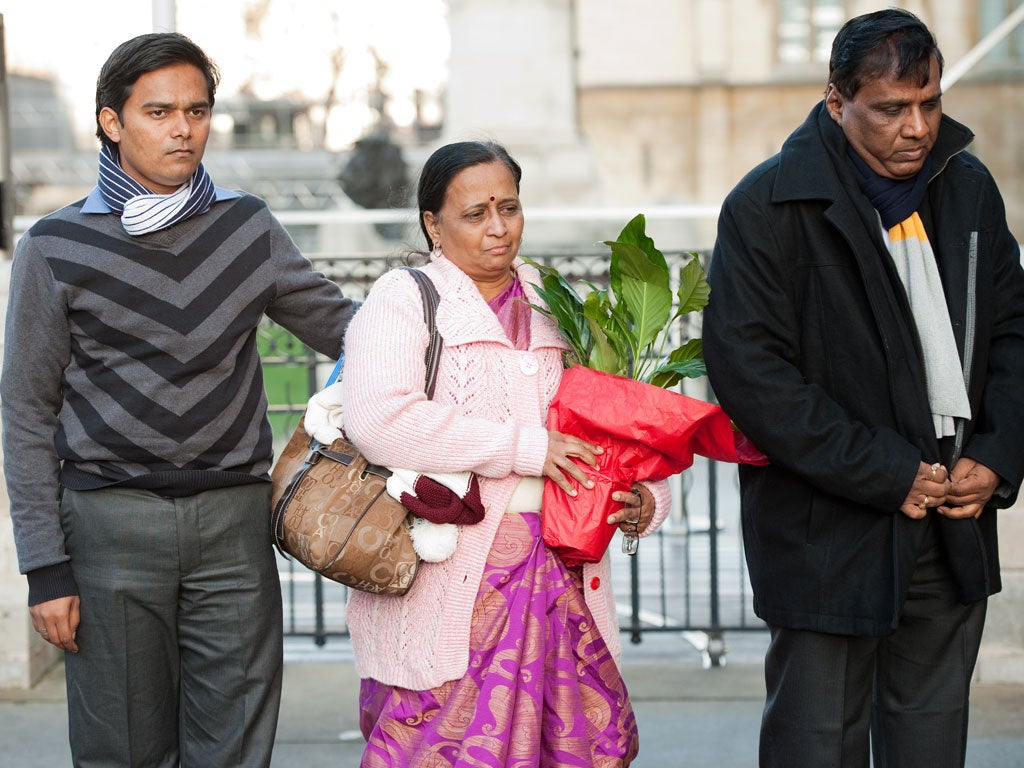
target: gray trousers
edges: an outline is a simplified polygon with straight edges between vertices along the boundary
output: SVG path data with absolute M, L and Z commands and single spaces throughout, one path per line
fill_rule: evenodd
M 78 653 L 65 653 L 71 749 L 75 766 L 184 766 L 269 766 L 277 724 L 282 674 L 282 615 L 280 586 L 269 530 L 269 483 L 208 491 L 184 498 L 163 498 L 142 490 L 117 488 L 83 492 L 65 491 L 61 505 L 62 524 L 81 599 L 81 621 L 77 635 Z
M 969 688 L 980 645 L 987 604 L 985 600 L 967 606 L 959 603 L 938 542 L 930 533 L 920 556 L 896 633 L 886 637 L 856 637 L 771 627 L 771 640 L 765 662 L 767 697 L 761 726 L 760 761 L 762 768 L 804 766 L 844 768 L 868 768 L 869 744 L 874 768 L 957 768 L 964 765 L 966 753 Z

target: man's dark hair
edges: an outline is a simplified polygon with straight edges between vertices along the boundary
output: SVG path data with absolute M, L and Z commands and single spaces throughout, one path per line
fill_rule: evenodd
M 211 59 L 190 39 L 178 33 L 151 33 L 138 36 L 119 45 L 111 54 L 103 66 L 97 79 L 96 104 L 97 136 L 103 144 L 109 146 L 113 144 L 100 125 L 99 116 L 102 109 L 108 107 L 117 113 L 119 121 L 123 124 L 123 106 L 130 96 L 135 83 L 144 74 L 173 65 L 186 64 L 194 66 L 201 71 L 206 81 L 210 107 L 214 104 L 215 93 L 220 77 L 218 69 Z
M 922 88 L 929 82 L 932 55 L 937 58 L 940 75 L 943 67 L 943 58 L 933 34 L 916 15 L 901 9 L 888 9 L 852 18 L 843 25 L 833 41 L 829 67 L 829 84 L 833 85 L 843 97 L 852 98 L 866 80 L 892 75 L 898 80 L 916 78 Z
M 443 206 L 450 183 L 458 173 L 469 167 L 497 161 L 503 163 L 510 171 L 515 181 L 517 193 L 519 191 L 522 174 L 521 167 L 510 155 L 504 147 L 494 142 L 468 141 L 453 143 L 440 147 L 427 159 L 420 176 L 417 194 L 420 225 L 430 250 L 435 247 L 424 222 L 424 213 L 428 211 L 437 215 Z

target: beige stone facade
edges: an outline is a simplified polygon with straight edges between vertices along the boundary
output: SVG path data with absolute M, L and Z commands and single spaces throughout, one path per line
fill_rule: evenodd
M 607 204 L 716 204 L 749 169 L 773 153 L 822 96 L 827 80 L 827 60 L 780 61 L 779 47 L 782 2 L 770 0 L 640 0 L 627 4 L 612 0 L 580 0 L 576 3 L 577 87 L 579 131 L 595 153 L 602 201 Z M 1015 57 L 986 57 L 944 94 L 944 111 L 969 125 L 977 136 L 973 149 L 992 170 L 1005 197 L 1010 227 L 1024 240 L 1024 130 L 1024 49 Z M 935 32 L 949 69 L 981 38 L 985 0 L 934 0 L 896 3 L 920 15 Z M 841 3 L 844 18 L 891 4 L 859 1 Z M 808 10 L 834 3 L 807 1 Z

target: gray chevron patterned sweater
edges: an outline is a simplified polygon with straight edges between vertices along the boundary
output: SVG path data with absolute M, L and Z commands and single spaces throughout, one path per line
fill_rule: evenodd
M 215 203 L 209 211 L 162 231 L 139 237 L 127 236 L 116 214 L 82 214 L 80 201 L 38 221 L 19 241 L 13 262 L 2 381 L 3 450 L 19 563 L 23 574 L 67 562 L 58 514 L 58 487 L 85 490 L 117 484 L 148 489 L 165 496 L 188 495 L 208 489 L 268 480 L 273 453 L 255 331 L 265 313 L 313 348 L 334 358 L 341 354 L 343 332 L 357 305 L 343 297 L 335 284 L 313 270 L 260 198 L 243 195 Z

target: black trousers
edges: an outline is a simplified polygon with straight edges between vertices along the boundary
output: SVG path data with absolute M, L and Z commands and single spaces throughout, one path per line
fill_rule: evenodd
M 771 627 L 771 639 L 765 662 L 767 693 L 760 736 L 760 765 L 764 768 L 868 768 L 870 751 L 876 768 L 962 768 L 966 753 L 969 688 L 981 640 L 987 604 L 985 600 L 967 606 L 958 602 L 939 544 L 930 533 L 920 555 L 896 633 L 886 637 L 856 637 Z

